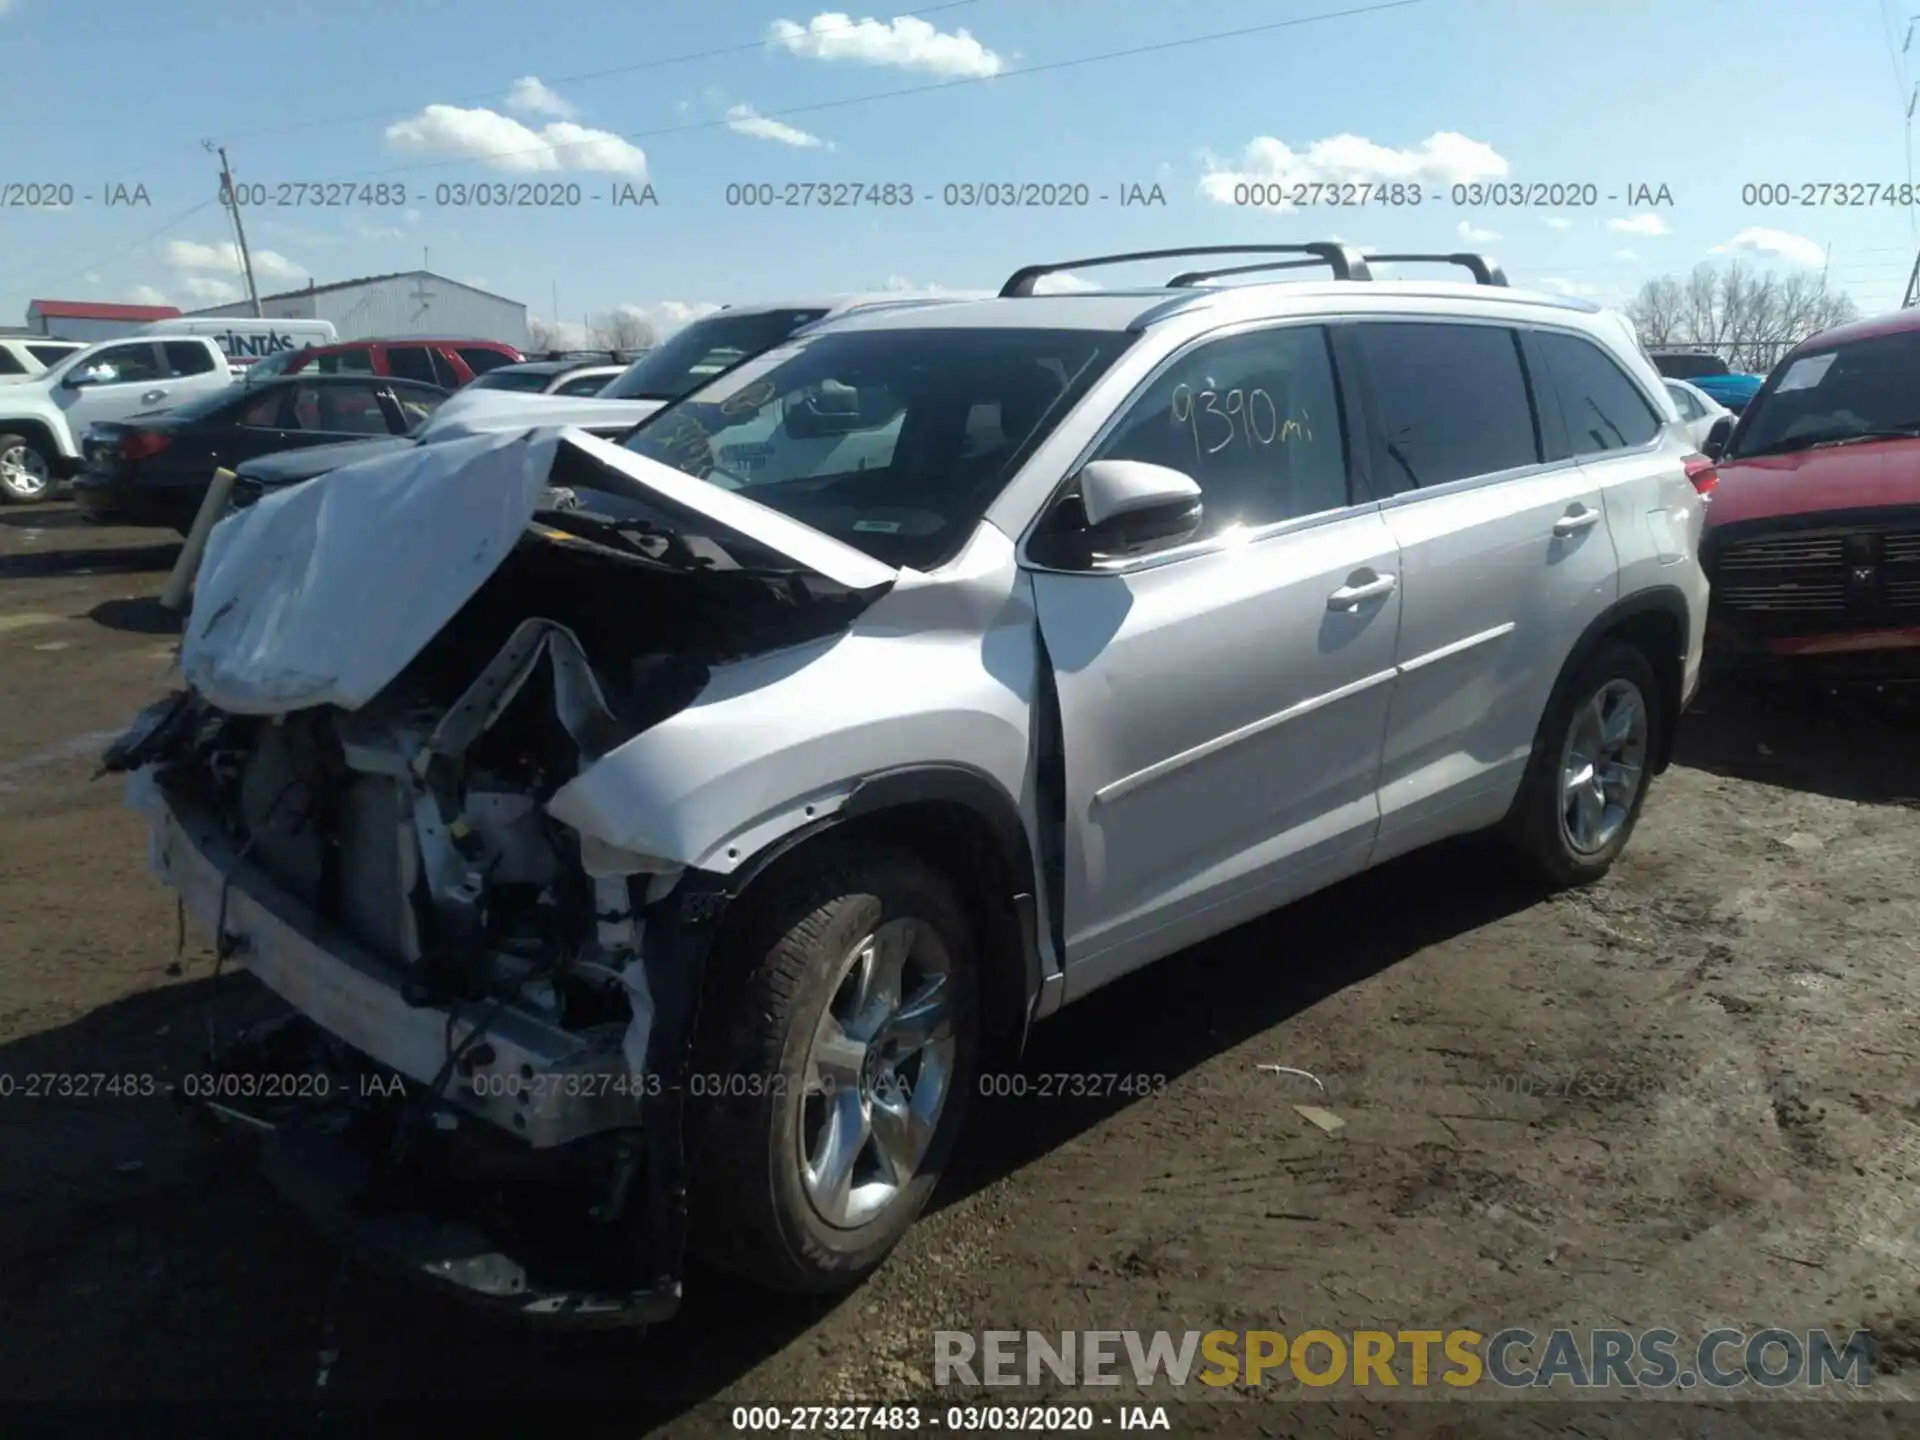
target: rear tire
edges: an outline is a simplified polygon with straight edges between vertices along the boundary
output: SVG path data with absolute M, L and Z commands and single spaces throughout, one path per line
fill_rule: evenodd
M 787 878 L 749 913 L 709 975 L 696 1059 L 688 1080 L 691 1151 L 689 1238 L 694 1253 L 716 1267 L 775 1290 L 818 1295 L 852 1289 L 883 1262 L 917 1218 L 941 1175 L 962 1121 L 979 1054 L 979 974 L 972 930 L 956 890 L 940 873 L 906 851 L 864 846 L 846 849 Z M 937 1037 L 915 1051 L 910 1042 L 922 1033 Z
M 1619 641 L 1607 641 L 1558 687 L 1544 714 L 1521 786 L 1501 830 L 1522 864 L 1555 889 L 1590 884 L 1606 874 L 1632 835 L 1650 785 L 1653 759 L 1660 753 L 1662 705 L 1658 677 L 1642 651 Z
M 17 433 L 0 433 L 0 503 L 13 504 L 34 503 L 51 497 L 54 486 L 54 461 L 37 442 Z

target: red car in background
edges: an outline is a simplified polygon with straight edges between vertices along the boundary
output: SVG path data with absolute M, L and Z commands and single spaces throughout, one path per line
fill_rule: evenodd
M 255 363 L 246 373 L 257 378 L 315 370 L 324 374 L 361 374 L 415 380 L 451 391 L 460 388 L 479 375 L 503 365 L 521 363 L 525 357 L 514 347 L 495 341 L 459 338 L 398 337 L 390 339 L 363 339 L 282 352 Z
M 1710 435 L 1706 448 L 1717 467 L 1701 558 L 1712 584 L 1708 652 L 1721 667 L 1753 662 L 1827 683 L 1910 684 L 1920 681 L 1920 310 L 1907 310 L 1827 330 L 1801 343 L 1776 366 L 1729 436 Z

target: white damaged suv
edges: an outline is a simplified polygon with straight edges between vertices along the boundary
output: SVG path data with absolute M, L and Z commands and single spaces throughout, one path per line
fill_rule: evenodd
M 152 819 L 154 866 L 236 963 L 289 1003 L 289 1017 L 230 1044 L 212 1114 L 258 1137 L 282 1191 L 360 1250 L 520 1314 L 576 1323 L 657 1321 L 678 1305 L 683 1248 L 781 1290 L 841 1290 L 879 1265 L 927 1201 L 990 1058 L 1016 1051 L 1029 1025 L 1125 973 L 1419 845 L 1494 827 L 1552 884 L 1591 881 L 1620 855 L 1698 679 L 1707 590 L 1696 555 L 1710 474 L 1629 332 L 1590 305 L 1516 290 L 1481 256 L 1414 256 L 1466 266 L 1477 283 L 1373 281 L 1366 256 L 1329 243 L 1143 290 L 1034 295 L 1040 277 L 1067 268 L 1226 252 L 1221 246 L 1029 267 L 993 299 L 852 315 L 816 327 L 681 398 L 617 446 L 570 429 L 471 437 L 354 465 L 264 499 L 214 529 L 182 650 L 189 689 L 145 713 L 108 754 Z M 1325 264 L 1332 280 L 1220 285 L 1223 274 Z

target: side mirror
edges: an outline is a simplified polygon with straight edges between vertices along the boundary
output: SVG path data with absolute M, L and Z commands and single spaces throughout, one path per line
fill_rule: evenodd
M 89 367 L 77 367 L 67 373 L 62 382 L 64 388 L 78 389 L 102 383 L 109 372 L 103 367 L 91 366 Z
M 1708 458 L 1717 462 L 1723 457 L 1736 424 L 1735 418 L 1729 415 L 1719 417 L 1710 428 L 1702 446 L 1702 451 Z
M 1077 567 L 1089 564 L 1095 556 L 1120 554 L 1189 537 L 1200 528 L 1203 512 L 1200 486 L 1182 471 L 1145 462 L 1106 460 L 1091 462 L 1077 474 L 1079 504 L 1057 510 L 1049 547 L 1061 563 Z

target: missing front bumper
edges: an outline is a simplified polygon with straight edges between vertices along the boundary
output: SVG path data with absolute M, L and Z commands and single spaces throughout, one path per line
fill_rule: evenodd
M 162 793 L 152 796 L 152 867 L 180 896 L 186 908 L 246 970 L 325 1031 L 422 1088 L 438 1078 L 450 1046 L 459 1047 L 484 1019 L 487 1033 L 468 1052 L 438 1098 L 542 1149 L 642 1122 L 647 1100 L 662 1082 L 633 1074 L 622 1051 L 620 1026 L 590 1037 L 567 1031 L 520 1011 L 478 1004 L 412 1005 L 403 994 L 404 975 L 347 937 L 329 930 L 306 904 L 277 885 L 233 846 L 211 820 Z
M 628 1327 L 662 1322 L 674 1314 L 681 1298 L 676 1256 L 663 1261 L 641 1210 L 621 1202 L 643 1188 L 644 1148 L 637 1134 L 602 1136 L 550 1151 L 532 1151 L 485 1125 L 461 1121 L 445 1109 L 425 1115 L 410 1111 L 392 1078 L 341 1058 L 340 1049 L 310 1023 L 297 1017 L 264 1028 L 226 1051 L 202 1088 L 221 1098 L 184 1100 L 211 1129 L 258 1159 L 260 1172 L 293 1210 L 338 1247 L 363 1264 L 508 1318 L 566 1328 Z M 261 1103 L 261 1078 L 284 1076 L 291 1064 L 306 1078 L 300 1102 Z

